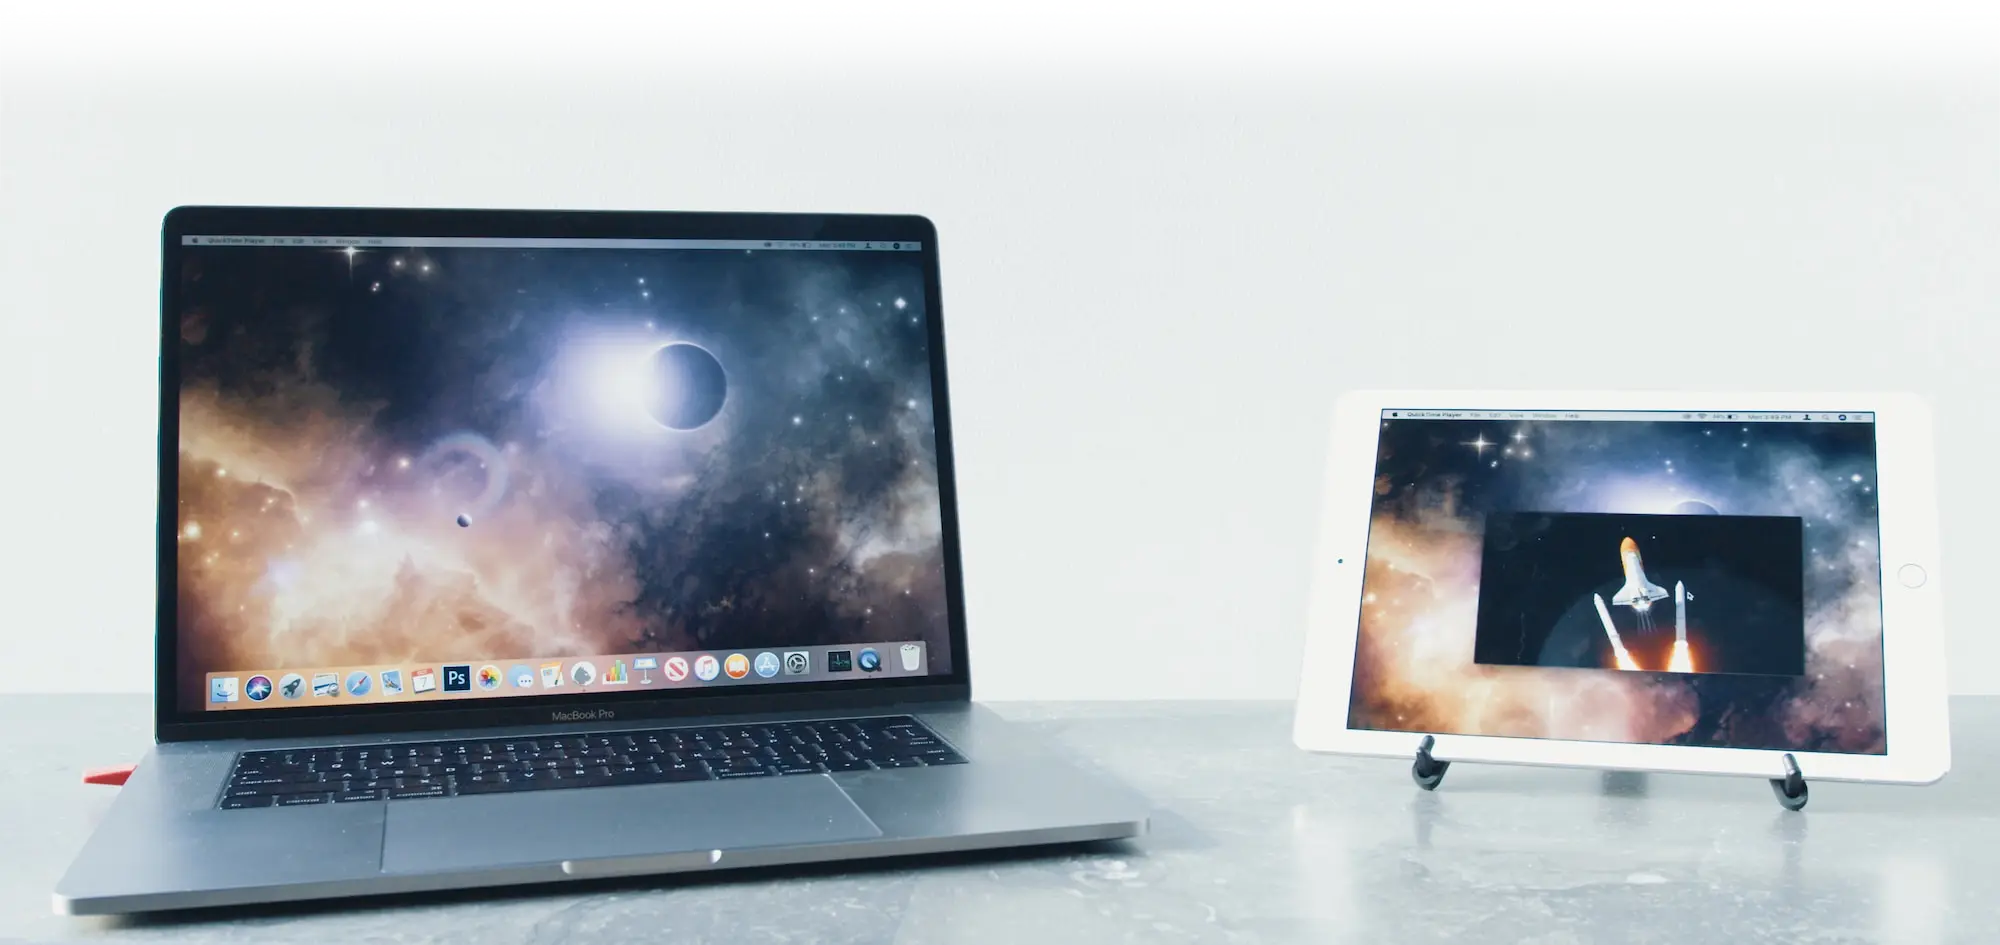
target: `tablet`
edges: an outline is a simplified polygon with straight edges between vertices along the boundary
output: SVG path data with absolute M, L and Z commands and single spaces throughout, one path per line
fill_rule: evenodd
M 1808 779 L 1930 783 L 1949 770 L 1949 747 L 1932 425 L 1928 408 L 1912 394 L 1411 392 L 1350 393 L 1335 408 L 1294 741 L 1307 750 L 1410 758 L 1429 734 L 1436 759 L 1780 777 L 1789 752 Z

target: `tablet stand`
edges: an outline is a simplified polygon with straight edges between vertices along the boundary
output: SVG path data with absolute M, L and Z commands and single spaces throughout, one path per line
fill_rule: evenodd
M 1420 742 L 1412 768 L 1412 778 L 1419 787 L 1427 791 L 1434 791 L 1441 782 L 1451 762 L 1437 760 L 1430 754 L 1435 742 L 1433 735 L 1425 735 Z
M 1787 752 L 1782 758 L 1785 776 L 1769 780 L 1771 789 L 1781 806 L 1790 811 L 1799 811 L 1805 807 L 1809 798 L 1808 785 L 1793 755 Z M 1431 753 L 1436 741 L 1432 735 L 1425 735 L 1419 743 L 1411 770 L 1412 780 L 1424 791 L 1434 791 L 1441 783 L 1452 762 L 1436 759 Z
M 1770 779 L 1771 790 L 1780 804 L 1787 810 L 1797 811 L 1806 806 L 1809 797 L 1807 784 L 1793 755 L 1787 752 L 1782 758 L 1785 774 L 1784 778 Z

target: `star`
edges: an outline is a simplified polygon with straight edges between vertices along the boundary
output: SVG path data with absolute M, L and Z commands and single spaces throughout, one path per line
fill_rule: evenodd
M 381 286 L 381 282 L 373 282 L 369 291 L 379 293 Z
M 405 260 L 399 257 L 392 261 L 392 267 L 399 269 L 403 268 L 405 264 Z
M 896 309 L 901 310 L 906 308 L 907 304 L 905 299 L 899 297 L 894 300 L 893 304 Z
M 650 292 L 642 289 L 641 294 L 642 298 L 646 299 L 650 299 Z
M 420 272 L 427 273 L 431 272 L 431 264 L 426 261 L 420 264 Z
M 796 415 L 791 419 L 794 426 L 802 425 L 802 416 Z
M 1510 437 L 1516 442 L 1520 442 L 1526 438 L 1525 432 L 1517 431 Z
M 643 286 L 647 283 L 644 277 L 639 277 L 637 280 L 637 284 Z
M 1483 455 L 1483 450 L 1497 444 L 1490 441 L 1486 441 L 1481 433 L 1475 440 L 1462 444 L 1474 448 L 1476 455 Z

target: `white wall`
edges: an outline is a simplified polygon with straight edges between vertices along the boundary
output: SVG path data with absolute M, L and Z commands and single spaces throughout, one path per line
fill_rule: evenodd
M 1693 6 L 1632 23 L 1601 20 L 1593 4 L 1511 4 L 1504 19 L 1475 4 L 1417 19 L 1161 13 L 1058 14 L 1030 5 L 964 22 L 910 8 L 884 19 L 829 4 L 739 23 L 563 5 L 504 27 L 469 11 L 353 2 L 271 26 L 252 15 L 75 10 L 56 23 L 0 13 L 0 652 L 0 690 L 136 690 L 148 687 L 158 217 L 171 205 L 197 202 L 926 212 L 941 226 L 978 689 L 983 698 L 1287 697 L 1294 691 L 1328 403 L 1353 386 L 1905 387 L 1934 396 L 1942 414 L 1954 689 L 2000 693 L 2000 644 L 1976 595 L 2000 566 L 1987 482 L 2000 440 L 1994 295 L 2000 256 L 2000 32 L 1939 6 L 1861 17 L 1848 6 Z M 1651 353 L 1638 364 L 1615 353 L 1637 330 Z

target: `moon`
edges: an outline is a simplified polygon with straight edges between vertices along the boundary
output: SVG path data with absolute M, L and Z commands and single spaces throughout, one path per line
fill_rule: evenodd
M 1719 515 L 1718 510 L 1706 503 L 1694 500 L 1689 500 L 1678 503 L 1670 509 L 1670 514 L 1683 515 Z
M 665 345 L 652 355 L 647 365 L 652 381 L 645 406 L 648 414 L 661 425 L 670 429 L 686 431 L 697 429 L 712 421 L 722 408 L 727 396 L 727 377 L 719 361 L 708 351 L 697 345 L 683 342 Z
M 469 527 L 472 523 L 472 518 L 467 514 L 459 514 L 455 521 L 462 528 Z

